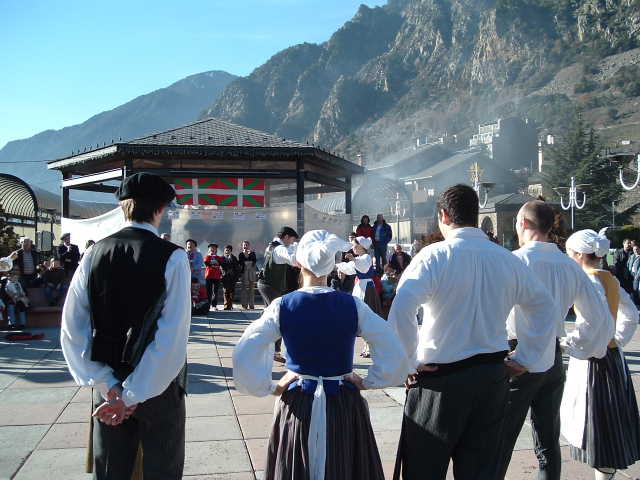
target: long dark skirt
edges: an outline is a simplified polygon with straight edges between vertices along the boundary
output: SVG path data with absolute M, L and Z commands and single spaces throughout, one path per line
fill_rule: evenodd
M 640 420 L 632 382 L 627 365 L 618 348 L 607 349 L 607 354 L 601 359 L 589 359 L 586 414 L 586 421 L 583 439 L 583 448 L 571 447 L 571 455 L 573 459 L 586 463 L 595 468 L 610 468 L 623 469 L 633 464 L 640 459 Z
M 366 402 L 357 389 L 342 386 L 337 394 L 327 394 L 327 436 L 325 480 L 384 480 L 382 465 L 370 421 L 368 408 Z M 298 387 L 283 394 L 278 404 L 269 443 L 265 479 L 270 480 L 308 480 L 308 442 L 313 394 L 305 393 Z
M 376 291 L 375 286 L 373 282 L 368 282 L 365 292 L 365 296 L 364 301 L 371 309 L 376 314 L 381 316 L 383 312 L 382 307 L 380 296 Z

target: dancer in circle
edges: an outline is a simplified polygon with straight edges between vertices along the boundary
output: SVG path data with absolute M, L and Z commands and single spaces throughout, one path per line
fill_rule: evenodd
M 261 317 L 247 328 L 235 348 L 233 355 L 234 381 L 239 391 L 258 396 L 275 395 L 280 397 L 276 405 L 274 421 L 269 443 L 265 473 L 265 480 L 382 480 L 384 476 L 366 403 L 359 390 L 397 385 L 405 378 L 409 365 L 398 338 L 385 321 L 377 315 L 359 298 L 327 287 L 327 276 L 335 267 L 335 253 L 349 250 L 350 245 L 335 235 L 322 230 L 305 233 L 298 246 L 295 258 L 302 269 L 303 288 L 275 299 L 266 309 Z M 358 334 L 372 344 L 373 364 L 364 380 L 352 372 L 354 343 Z M 272 380 L 274 342 L 282 337 L 287 347 L 287 373 L 276 385 Z
M 640 422 L 633 384 L 622 348 L 631 339 L 638 325 L 638 312 L 628 295 L 609 271 L 601 269 L 602 259 L 608 251 L 610 242 L 604 235 L 604 231 L 583 230 L 572 234 L 566 242 L 567 254 L 580 265 L 606 300 L 609 308 L 606 320 L 599 325 L 591 325 L 591 329 L 598 329 L 597 334 L 591 331 L 589 342 L 580 342 L 580 331 L 571 332 L 562 343 L 570 357 L 566 383 L 561 408 L 561 432 L 570 444 L 571 455 L 573 459 L 586 463 L 595 469 L 595 480 L 609 480 L 614 478 L 617 469 L 625 469 L 640 459 Z M 579 320 L 583 312 L 575 310 Z

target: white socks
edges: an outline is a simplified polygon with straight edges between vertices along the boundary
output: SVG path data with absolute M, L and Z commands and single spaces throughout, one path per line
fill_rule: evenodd
M 610 468 L 599 468 L 601 469 L 596 469 L 594 470 L 595 476 L 595 480 L 613 480 L 616 472 L 616 469 Z

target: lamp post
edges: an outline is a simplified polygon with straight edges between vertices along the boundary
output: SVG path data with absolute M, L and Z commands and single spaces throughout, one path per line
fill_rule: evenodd
M 483 171 L 476 161 L 470 168 L 471 178 L 473 184 L 473 188 L 476 192 L 478 196 L 479 200 L 479 204 L 480 208 L 485 208 L 488 202 L 488 192 L 496 185 L 493 183 L 485 182 L 481 182 L 481 179 Z
M 622 187 L 626 190 L 632 190 L 636 188 L 640 183 L 640 154 L 636 156 L 637 168 L 636 179 L 633 185 L 629 186 L 624 182 L 623 173 L 623 168 L 621 163 L 619 169 L 619 180 Z
M 400 199 L 400 194 L 398 191 L 396 194 L 396 198 L 395 202 L 391 206 L 391 214 L 396 216 L 396 243 L 400 243 L 400 234 L 399 230 L 400 216 L 404 217 L 405 213 L 406 213 L 406 209 L 403 205 Z
M 578 192 L 578 187 L 588 186 L 588 184 L 584 184 L 576 185 L 575 181 L 575 177 L 571 177 L 571 183 L 570 187 L 557 187 L 553 189 L 560 195 L 560 203 L 563 210 L 571 210 L 571 225 L 572 231 L 574 228 L 574 210 L 576 209 L 580 210 L 584 208 L 586 203 L 586 193 L 582 192 Z M 567 205 L 565 205 L 563 195 L 558 190 L 569 190 L 569 200 Z M 582 204 L 578 200 L 578 193 L 582 193 Z

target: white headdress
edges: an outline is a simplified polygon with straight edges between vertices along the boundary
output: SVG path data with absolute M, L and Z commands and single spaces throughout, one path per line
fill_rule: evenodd
M 610 242 L 605 235 L 607 228 L 602 228 L 599 233 L 589 229 L 576 232 L 569 237 L 566 243 L 566 248 L 578 253 L 590 254 L 594 254 L 598 257 L 603 257 L 608 253 L 610 246 Z
M 361 245 L 363 248 L 368 249 L 371 247 L 372 242 L 371 238 L 359 236 L 360 237 L 356 237 L 356 239 L 357 243 Z
M 336 253 L 340 251 L 345 252 L 351 248 L 350 244 L 336 235 L 323 230 L 315 230 L 307 232 L 303 235 L 298 245 L 296 252 L 296 260 L 305 268 L 314 273 L 318 278 L 329 274 L 335 266 L 335 259 Z

